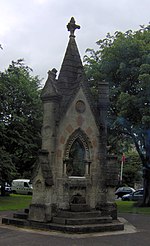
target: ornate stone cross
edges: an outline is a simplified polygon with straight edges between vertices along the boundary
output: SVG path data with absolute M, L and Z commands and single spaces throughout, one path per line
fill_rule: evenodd
M 75 20 L 74 17 L 71 17 L 71 19 L 67 26 L 68 31 L 70 31 L 70 37 L 75 37 L 74 33 L 76 29 L 80 29 L 80 26 L 75 24 Z

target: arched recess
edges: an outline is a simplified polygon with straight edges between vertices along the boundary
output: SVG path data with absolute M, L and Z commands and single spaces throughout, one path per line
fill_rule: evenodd
M 91 150 L 91 144 L 88 137 L 83 130 L 80 129 L 82 128 L 77 128 L 69 138 L 66 144 L 66 146 L 64 154 L 64 162 L 63 160 L 64 166 L 64 174 L 68 175 L 69 176 L 82 176 L 89 175 L 90 173 L 90 166 L 91 160 L 90 162 Z

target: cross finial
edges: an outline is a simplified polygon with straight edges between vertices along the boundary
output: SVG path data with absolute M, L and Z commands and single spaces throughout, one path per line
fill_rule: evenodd
M 53 69 L 48 71 L 48 77 L 52 79 L 53 80 L 55 80 L 57 71 L 54 67 Z
M 80 26 L 75 24 L 75 22 L 74 17 L 71 17 L 71 19 L 67 26 L 68 31 L 70 31 L 70 37 L 75 37 L 74 33 L 76 29 L 80 29 Z

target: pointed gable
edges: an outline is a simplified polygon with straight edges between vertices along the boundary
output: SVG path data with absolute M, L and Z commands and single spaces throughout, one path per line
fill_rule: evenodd
M 68 44 L 61 68 L 58 78 L 57 85 L 58 92 L 62 95 L 61 108 L 61 114 L 65 113 L 70 104 L 73 100 L 79 89 L 82 87 L 83 90 L 87 99 L 88 100 L 91 107 L 92 111 L 95 111 L 97 105 L 93 102 L 89 87 L 88 82 L 86 79 L 83 66 L 78 49 L 75 39 L 74 30 L 80 28 L 80 26 L 76 25 L 73 16 L 67 26 L 68 30 L 69 32 L 70 30 L 70 35 Z
M 55 77 L 56 79 L 56 74 L 57 70 L 54 68 L 50 71 L 48 71 L 48 78 L 43 89 L 42 88 L 41 98 L 44 102 L 44 100 L 48 100 L 58 96 L 57 87 L 56 89 L 56 84 L 55 84 L 56 82 Z

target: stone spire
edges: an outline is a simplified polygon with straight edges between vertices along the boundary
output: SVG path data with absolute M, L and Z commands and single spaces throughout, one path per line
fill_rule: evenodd
M 68 30 L 70 33 L 70 37 L 66 51 L 61 67 L 60 72 L 58 77 L 57 86 L 58 91 L 63 97 L 61 104 L 62 108 L 66 108 L 66 107 L 75 94 L 79 87 L 80 82 L 79 79 L 81 72 L 82 70 L 83 72 L 83 67 L 82 63 L 78 49 L 75 39 L 75 35 L 74 34 L 75 30 L 80 28 L 80 26 L 75 24 L 75 21 L 73 16 L 67 26 Z

